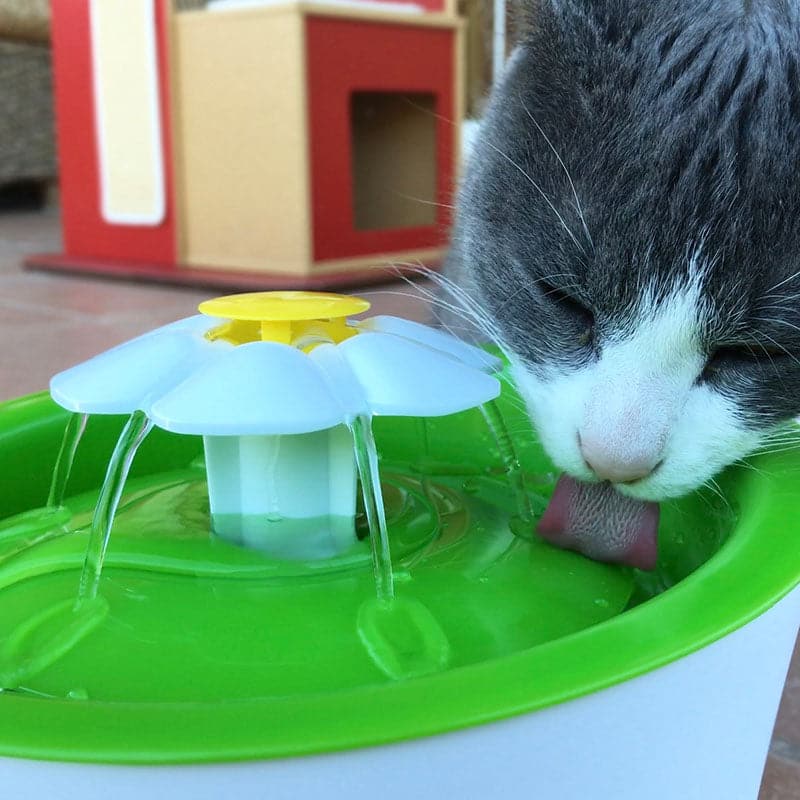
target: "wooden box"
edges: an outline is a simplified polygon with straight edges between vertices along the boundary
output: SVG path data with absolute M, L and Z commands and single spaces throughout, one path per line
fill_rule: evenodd
M 279 3 L 221 10 L 174 11 L 169 0 L 127 0 L 123 5 L 95 0 L 53 0 L 53 31 L 65 254 L 31 259 L 33 265 L 188 282 L 248 286 L 324 286 L 378 279 L 374 265 L 437 262 L 446 240 L 459 155 L 462 108 L 462 25 L 449 0 L 426 0 L 417 8 L 390 3 Z
M 266 271 L 306 275 L 362 269 L 377 262 L 436 258 L 446 237 L 458 146 L 458 23 L 454 18 L 424 14 L 387 17 L 385 13 L 351 9 L 334 14 L 329 7 L 300 5 L 219 12 L 198 12 L 176 15 L 174 34 L 175 145 L 179 218 L 179 261 L 194 267 Z

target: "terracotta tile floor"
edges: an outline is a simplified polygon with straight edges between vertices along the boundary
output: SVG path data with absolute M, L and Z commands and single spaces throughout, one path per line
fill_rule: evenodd
M 0 216 L 0 400 L 44 389 L 52 374 L 115 344 L 177 318 L 193 314 L 199 301 L 209 296 L 207 292 L 181 288 L 167 288 L 21 271 L 20 261 L 26 253 L 52 251 L 59 249 L 60 239 L 57 214 L 50 210 L 40 214 L 12 214 Z M 800 800 L 800 649 L 798 645 L 784 694 L 759 800 Z M 373 301 L 373 309 L 379 313 L 392 313 L 423 321 L 427 319 L 427 304 L 405 283 L 362 292 Z
M 129 338 L 176 319 L 195 313 L 199 302 L 215 295 L 214 291 L 126 283 L 90 278 L 23 271 L 19 264 L 26 253 L 58 251 L 60 244 L 58 217 L 53 210 L 40 214 L 0 214 L 0 400 L 45 389 L 52 374 Z M 371 300 L 375 313 L 391 313 L 422 321 L 428 320 L 428 307 L 414 287 L 401 283 L 371 289 L 359 293 Z

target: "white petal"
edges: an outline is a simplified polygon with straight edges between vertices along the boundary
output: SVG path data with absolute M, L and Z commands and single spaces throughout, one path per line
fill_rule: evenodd
M 219 324 L 218 320 L 200 314 L 160 328 L 124 343 L 55 376 L 50 380 L 51 395 L 58 404 L 72 411 L 93 414 L 129 414 L 136 410 L 146 410 L 152 400 L 164 394 L 199 368 L 214 360 L 219 353 L 233 348 L 225 342 L 209 342 L 204 336 L 207 331 Z
M 336 399 L 347 419 L 351 420 L 358 415 L 369 413 L 370 409 L 366 395 L 339 346 L 331 344 L 325 344 L 317 347 L 309 354 L 310 359 L 317 365 L 324 377 L 333 395 Z
M 481 348 L 466 343 L 448 333 L 410 320 L 385 315 L 372 317 L 359 321 L 355 325 L 360 329 L 390 334 L 414 341 L 450 355 L 468 365 L 489 372 L 496 372 L 502 369 L 503 365 L 502 361 Z
M 441 352 L 394 335 L 364 332 L 338 345 L 365 394 L 371 410 L 375 414 L 418 416 L 436 416 L 449 414 L 475 407 L 495 398 L 501 392 L 498 380 Z
M 305 353 L 286 345 L 270 342 L 254 342 L 234 347 L 222 357 L 190 377 L 152 405 L 149 415 L 157 426 L 177 433 L 211 435 L 239 435 L 304 433 L 329 428 L 346 421 L 342 409 L 328 387 L 320 370 Z

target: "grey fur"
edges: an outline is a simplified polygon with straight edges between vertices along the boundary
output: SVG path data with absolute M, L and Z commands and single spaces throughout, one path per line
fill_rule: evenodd
M 556 363 L 568 371 L 597 357 L 605 342 L 624 331 L 647 287 L 659 297 L 689 276 L 690 262 L 699 253 L 705 269 L 702 288 L 706 311 L 702 339 L 710 363 L 699 377 L 735 400 L 746 423 L 756 429 L 800 413 L 800 143 L 800 0 L 535 0 L 527 34 L 494 93 L 460 192 L 447 274 L 483 305 L 511 349 L 531 367 Z

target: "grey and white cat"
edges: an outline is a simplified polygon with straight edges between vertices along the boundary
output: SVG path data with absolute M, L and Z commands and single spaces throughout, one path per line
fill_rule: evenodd
M 628 498 L 653 501 L 681 495 L 709 481 L 720 469 L 765 445 L 781 423 L 800 413 L 800 0 L 533 0 L 529 27 L 493 93 L 459 194 L 452 247 L 445 273 L 468 296 L 484 327 L 503 343 L 513 361 L 515 377 L 548 454 L 560 469 L 581 482 L 607 481 Z

